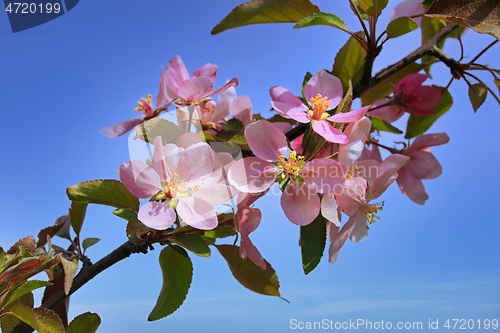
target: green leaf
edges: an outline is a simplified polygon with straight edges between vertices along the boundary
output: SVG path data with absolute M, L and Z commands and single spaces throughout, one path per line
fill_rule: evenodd
M 352 104 L 353 98 L 353 93 L 351 80 L 348 81 L 348 86 L 347 91 L 345 95 L 339 104 L 337 108 L 336 113 L 346 113 L 350 111 L 351 111 Z
M 297 22 L 306 16 L 320 11 L 319 8 L 308 0 L 252 0 L 236 7 L 218 24 L 214 27 L 211 33 L 216 34 L 226 30 L 248 25 L 262 23 L 276 23 Z
M 150 229 L 150 228 L 146 226 L 141 222 L 137 220 L 130 220 L 127 225 L 126 230 L 127 236 L 129 240 L 135 244 L 143 244 L 145 240 L 140 237 L 142 234 L 147 233 Z
M 29 325 L 39 333 L 64 333 L 64 328 L 62 323 L 59 317 L 52 311 L 42 308 L 32 309 L 28 307 L 21 305 L 14 305 L 10 310 L 15 316 Z
M 244 130 L 239 130 L 241 131 L 228 131 L 216 134 L 218 135 L 213 138 L 217 141 L 227 142 L 236 144 L 237 145 L 243 150 L 250 150 L 248 144 L 244 135 Z
M 468 94 L 475 113 L 484 102 L 487 96 L 488 91 L 487 88 L 485 84 L 481 82 L 474 84 L 469 87 L 469 91 Z
M 499 91 L 500 94 L 500 80 L 493 80 Z
M 340 49 L 335 58 L 335 62 L 333 66 L 331 74 L 339 78 L 342 84 L 345 93 L 347 89 L 350 79 L 354 85 L 360 80 L 363 70 L 366 52 L 355 38 L 350 37 L 346 44 Z M 364 35 L 361 33 L 356 33 L 360 36 Z
M 173 242 L 190 251 L 198 256 L 203 257 L 210 257 L 211 253 L 210 249 L 200 236 L 193 234 L 183 234 L 168 239 Z
M 100 239 L 98 238 L 86 238 L 86 239 L 82 241 L 82 246 L 84 250 L 85 250 L 100 241 Z
M 308 225 L 300 227 L 300 231 L 301 249 L 303 269 L 306 275 L 310 273 L 319 263 L 324 251 L 326 242 L 326 221 L 322 215 L 320 214 L 315 220 Z
M 392 21 L 391 21 L 387 27 L 386 33 L 388 38 L 395 38 L 401 36 L 410 32 L 418 28 L 418 24 L 412 19 L 409 17 L 399 17 Z
M 178 309 L 184 301 L 189 289 L 191 283 L 193 270 L 192 263 L 185 250 L 175 245 L 170 245 L 161 251 L 159 259 L 163 277 L 163 283 L 161 291 L 156 304 L 149 316 L 147 321 L 152 321 L 157 320 L 169 315 Z
M 120 208 L 113 211 L 113 214 L 124 219 L 128 221 L 133 220 L 138 220 L 137 216 L 137 212 L 134 211 L 129 209 L 124 209 Z
M 232 236 L 236 235 L 236 231 L 234 227 L 231 225 L 221 225 L 221 223 L 225 223 L 226 217 L 223 217 L 219 216 L 219 226 L 214 229 L 204 231 L 204 233 L 203 237 L 209 238 L 212 243 L 217 238 L 223 238 Z M 232 214 L 223 214 L 226 215 L 233 215 L 230 219 L 234 220 L 234 214 L 230 213 Z
M 79 236 L 85 217 L 88 204 L 89 203 L 85 203 L 77 202 L 73 201 L 71 204 L 70 213 L 70 217 L 71 225 L 76 235 Z
M 78 269 L 78 260 L 76 259 L 72 260 L 68 260 L 64 258 L 61 257 L 61 263 L 63 267 L 65 276 L 64 285 L 64 290 L 67 296 L 71 288 L 73 282 L 74 276 L 75 276 Z
M 279 182 L 279 187 L 282 192 L 284 192 L 286 188 L 290 183 L 290 178 L 288 177 L 286 177 Z
M 375 116 L 370 116 L 372 117 L 369 117 L 372 123 L 372 129 L 377 130 L 384 131 L 396 134 L 402 134 L 403 132 L 389 123 L 383 119 L 379 117 Z
M 353 0 L 353 2 L 358 10 L 362 18 L 362 19 L 367 20 L 369 19 L 367 14 L 366 13 L 360 6 L 358 2 L 358 0 Z M 356 14 L 356 13 L 353 7 L 351 6 L 350 6 L 352 11 Z
M 366 92 L 361 96 L 362 100 L 362 105 L 365 106 L 371 104 L 376 101 L 384 98 L 392 93 L 391 83 L 394 87 L 405 77 L 410 74 L 416 73 L 423 69 L 425 66 L 424 64 L 412 63 L 401 70 L 392 75 L 388 78 L 372 87 Z
M 387 6 L 388 2 L 388 0 L 358 0 L 359 5 L 363 10 L 365 12 L 369 15 L 373 17 L 379 16 L 383 9 Z
M 292 126 L 297 124 L 297 121 L 293 119 L 289 118 L 285 118 L 282 116 L 278 114 L 275 115 L 269 119 L 268 120 L 268 121 L 273 123 L 276 122 L 285 122 L 291 124 Z
M 312 78 L 313 74 L 309 72 L 307 72 L 304 77 L 302 85 L 302 90 L 301 90 L 304 101 L 305 99 L 305 95 L 304 91 L 305 87 L 311 78 Z M 307 100 L 304 104 L 308 104 Z
M 86 312 L 74 318 L 67 328 L 66 333 L 94 333 L 100 325 L 102 319 L 95 313 Z
M 175 143 L 178 137 L 182 134 L 181 131 L 177 125 L 169 121 L 159 117 L 155 117 L 141 124 L 136 128 L 137 132 L 134 139 L 140 139 L 148 143 L 154 144 L 154 139 L 158 136 L 162 137 L 163 146 L 169 143 Z
M 32 308 L 34 305 L 34 299 L 33 294 L 30 292 L 23 295 L 19 298 L 11 303 L 3 309 L 3 313 L 9 312 L 11 307 L 18 305 L 23 305 Z M 1 328 L 1 332 L 11 332 L 14 328 L 17 325 L 21 322 L 16 316 L 10 315 L 5 317 L 0 320 Z
M 320 12 L 321 13 L 317 13 L 311 14 L 298 21 L 296 25 L 293 27 L 294 29 L 312 26 L 317 25 L 325 25 L 333 27 L 350 33 L 344 21 L 339 17 L 333 14 Z
M 427 7 L 433 4 L 436 0 L 424 0 L 421 5 L 425 7 Z
M 39 232 L 37 237 L 38 237 L 37 247 L 43 247 L 46 243 L 47 245 L 47 236 L 54 237 L 63 226 L 63 224 L 59 224 L 61 225 L 56 225 L 48 227 L 43 229 Z
M 240 131 L 244 126 L 241 121 L 235 118 L 232 118 L 230 119 L 224 123 L 221 124 L 222 127 L 227 131 Z
M 440 87 L 442 93 L 442 97 L 441 102 L 434 111 L 435 113 L 434 115 L 425 117 L 417 116 L 410 115 L 407 126 L 405 137 L 406 139 L 410 139 L 417 136 L 425 133 L 435 121 L 450 109 L 453 104 L 453 100 L 451 94 L 446 90 Z
M 74 201 L 74 202 L 99 204 L 111 206 L 117 208 L 128 208 L 137 212 L 139 208 L 139 199 L 132 195 L 128 189 L 120 181 L 114 180 L 91 180 L 67 188 L 67 194 L 70 200 Z
M 260 294 L 281 297 L 279 291 L 279 282 L 276 273 L 269 263 L 266 260 L 266 270 L 263 270 L 254 263 L 248 258 L 243 260 L 239 255 L 239 247 L 230 245 L 214 245 L 227 262 L 230 269 L 234 277 L 245 287 L 252 291 Z
M 311 133 L 311 132 L 308 128 L 304 134 L 304 136 L 302 140 L 302 147 L 303 155 L 304 155 L 308 152 L 309 152 L 314 148 L 315 144 L 319 137 L 320 136 L 316 135 L 313 133 L 310 140 L 308 138 Z M 306 148 L 306 144 L 308 143 L 308 145 Z M 308 141 L 308 139 L 309 140 L 309 144 Z
M 52 283 L 50 282 L 43 281 L 37 280 L 31 280 L 26 282 L 16 289 L 15 291 L 10 298 L 8 304 L 13 302 L 22 296 L 34 290 L 48 286 L 52 285 Z

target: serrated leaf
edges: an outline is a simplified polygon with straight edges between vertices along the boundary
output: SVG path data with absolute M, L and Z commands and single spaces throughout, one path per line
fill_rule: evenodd
M 407 126 L 405 137 L 406 139 L 410 139 L 417 136 L 425 133 L 431 126 L 435 121 L 450 109 L 453 104 L 453 100 L 451 95 L 448 91 L 444 91 L 444 88 L 440 88 L 442 93 L 441 99 L 441 103 L 434 109 L 435 114 L 431 116 L 423 117 L 410 115 Z
M 85 217 L 86 213 L 86 209 L 88 205 L 88 203 L 84 203 L 78 202 L 73 201 L 71 204 L 70 213 L 70 219 L 73 230 L 77 236 L 79 236 Z
M 36 247 L 36 243 L 34 237 L 31 235 L 17 241 L 7 252 L 7 254 L 14 254 L 19 250 L 17 249 L 23 248 L 25 249 L 32 255 Z
M 374 17 L 379 16 L 383 9 L 387 6 L 388 2 L 388 0 L 358 0 L 358 5 L 362 8 L 364 12 L 370 16 Z
M 94 333 L 100 325 L 102 319 L 95 313 L 86 312 L 74 318 L 66 330 L 66 333 Z
M 70 200 L 75 202 L 101 204 L 111 206 L 117 208 L 128 208 L 137 212 L 139 208 L 139 199 L 132 195 L 128 189 L 119 180 L 91 180 L 67 188 L 67 194 Z
M 241 121 L 235 118 L 232 118 L 230 119 L 224 123 L 221 123 L 221 126 L 227 131 L 240 131 L 244 126 Z
M 60 237 L 71 241 L 72 239 L 70 233 L 71 222 L 70 219 L 70 214 L 66 214 L 58 218 L 55 222 L 56 227 L 57 226 L 59 225 L 63 226 L 61 228 L 55 235 Z
M 168 239 L 173 242 L 187 250 L 201 257 L 210 257 L 211 253 L 210 249 L 200 236 L 192 234 L 183 234 Z
M 252 291 L 260 294 L 281 297 L 279 291 L 279 282 L 276 273 L 269 263 L 266 260 L 266 270 L 263 270 L 254 263 L 249 258 L 243 259 L 239 256 L 239 247 L 230 245 L 214 245 L 227 262 L 230 269 L 233 275 L 243 286 Z
M 392 75 L 388 78 L 372 87 L 361 96 L 362 100 L 362 105 L 365 106 L 371 104 L 376 101 L 384 98 L 392 93 L 391 83 L 393 86 L 397 86 L 398 82 L 408 75 L 411 74 L 416 73 L 423 69 L 427 65 L 423 64 L 413 63 Z
M 137 212 L 133 211 L 129 209 L 124 209 L 120 208 L 113 211 L 113 214 L 124 219 L 128 221 L 133 220 L 138 220 L 137 216 Z
M 331 74 L 340 79 L 343 87 L 344 93 L 346 93 L 349 80 L 351 80 L 353 85 L 354 85 L 360 80 L 363 70 L 366 52 L 355 38 L 350 37 L 346 44 L 340 49 L 335 58 L 335 62 L 333 66 Z M 357 35 L 363 36 L 362 32 Z
M 339 17 L 333 14 L 320 12 L 321 13 L 317 13 L 311 14 L 303 18 L 299 21 L 297 23 L 293 28 L 295 29 L 312 26 L 317 25 L 324 25 L 331 26 L 344 31 L 350 33 L 344 21 Z
M 475 113 L 476 112 L 486 99 L 488 91 L 487 88 L 484 83 L 480 82 L 477 83 L 472 85 L 470 85 L 468 93 L 471 103 Z
M 160 117 L 155 117 L 141 124 L 136 128 L 137 132 L 134 139 L 140 139 L 148 143 L 153 144 L 154 140 L 158 135 L 162 137 L 163 146 L 169 143 L 175 143 L 178 137 L 182 134 L 181 131 L 177 125 L 167 120 Z
M 389 123 L 383 119 L 379 117 L 375 116 L 370 116 L 372 117 L 369 117 L 372 123 L 372 129 L 377 130 L 384 131 L 396 134 L 402 134 L 403 132 Z
M 441 19 L 460 25 L 468 27 L 479 33 L 486 33 L 500 39 L 500 8 L 498 0 L 436 0 L 427 11 L 425 15 Z
M 324 251 L 326 242 L 326 221 L 322 215 L 320 214 L 315 220 L 308 225 L 300 227 L 300 231 L 301 249 L 303 270 L 306 275 L 310 273 L 319 263 Z
M 86 239 L 82 241 L 82 246 L 84 250 L 85 250 L 100 241 L 100 239 L 98 238 L 86 238 Z
M 409 17 L 399 17 L 392 21 L 391 21 L 387 27 L 386 33 L 388 38 L 395 38 L 401 36 L 410 32 L 418 28 L 418 24 L 412 19 Z
M 252 0 L 236 7 L 218 24 L 214 27 L 211 33 L 216 34 L 226 30 L 243 26 L 262 23 L 290 23 L 297 22 L 306 16 L 320 11 L 319 8 L 308 0 Z
M 161 291 L 156 304 L 149 316 L 147 321 L 152 321 L 157 320 L 169 315 L 178 309 L 183 302 L 188 292 L 191 283 L 193 270 L 192 263 L 185 250 L 175 245 L 170 245 L 161 251 L 159 259 L 163 277 L 163 283 Z
M 7 261 L 7 257 L 5 252 L 1 246 L 0 247 L 0 266 L 3 266 Z
M 62 224 L 60 225 L 56 225 L 45 228 L 41 230 L 38 234 L 37 239 L 38 237 L 37 247 L 43 247 L 47 242 L 47 236 L 54 237 L 64 225 Z
M 48 286 L 50 286 L 53 284 L 50 282 L 43 281 L 37 280 L 31 280 L 26 282 L 17 288 L 14 293 L 10 296 L 9 303 L 13 302 L 22 296 L 34 290 Z
M 71 288 L 73 282 L 74 276 L 75 276 L 78 269 L 78 260 L 76 259 L 72 260 L 68 260 L 64 258 L 61 258 L 61 263 L 63 267 L 65 276 L 64 285 L 64 290 L 66 294 L 68 294 Z
M 11 303 L 3 309 L 3 313 L 8 312 L 12 306 L 17 305 L 23 305 L 32 308 L 34 305 L 34 299 L 33 294 L 30 292 L 23 295 L 19 298 Z M 0 320 L 1 328 L 1 332 L 11 332 L 17 324 L 18 325 L 21 321 L 16 316 L 10 315 L 5 317 Z
M 28 307 L 21 305 L 14 305 L 10 311 L 17 317 L 29 325 L 39 333 L 64 333 L 64 328 L 62 323 L 58 316 L 52 311 L 42 308 L 32 309 Z

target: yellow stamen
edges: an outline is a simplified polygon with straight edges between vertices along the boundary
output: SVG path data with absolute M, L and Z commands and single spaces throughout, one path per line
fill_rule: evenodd
M 143 97 L 140 99 L 143 101 L 139 102 L 138 100 L 137 105 L 138 103 L 139 107 L 134 109 L 134 111 L 144 112 L 145 113 L 149 111 L 152 111 L 152 106 L 151 102 L 152 96 L 153 95 L 149 94 L 147 95 L 147 99 Z
M 348 173 L 346 178 L 352 178 L 360 175 L 359 167 L 358 166 L 354 166 L 352 169 L 348 169 L 347 171 Z
M 323 95 L 319 94 L 315 97 L 311 97 L 310 99 L 312 106 L 313 110 L 311 115 L 314 120 L 321 120 L 325 118 L 330 116 L 326 111 L 332 102 L 328 101 L 328 97 L 326 96 L 322 97 L 322 96 Z
M 369 224 L 372 224 L 376 222 L 376 220 L 380 220 L 380 216 L 374 215 L 380 210 L 382 212 L 385 201 L 384 202 L 377 204 L 369 204 L 363 207 L 363 209 L 367 216 L 367 220 Z M 369 228 L 367 225 L 367 230 L 369 230 Z
M 302 167 L 302 160 L 306 157 L 297 155 L 295 151 L 290 151 L 288 160 L 282 155 L 280 155 L 280 160 L 277 164 L 278 168 L 277 172 L 282 172 L 282 178 L 285 178 L 285 175 L 294 176 L 298 176 Z

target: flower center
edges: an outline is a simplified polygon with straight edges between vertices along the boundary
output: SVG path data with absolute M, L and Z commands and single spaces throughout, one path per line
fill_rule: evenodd
M 170 180 L 166 179 L 165 181 L 164 190 L 165 195 L 169 198 L 173 198 L 175 196 L 176 192 L 182 188 L 183 187 L 181 186 L 186 184 L 186 182 L 182 180 L 179 180 L 179 175 L 176 173 L 174 173 L 174 177 Z
M 347 174 L 346 178 L 351 178 L 355 177 L 360 176 L 359 166 L 354 166 L 353 167 L 347 170 Z
M 376 222 L 376 220 L 380 220 L 380 216 L 374 215 L 380 210 L 382 212 L 385 201 L 381 202 L 383 203 L 373 204 L 367 204 L 363 206 L 362 210 L 366 213 L 367 217 L 368 224 L 372 224 Z M 370 230 L 369 226 L 366 226 L 367 230 Z
M 322 97 L 322 96 L 323 95 L 319 94 L 317 96 L 313 98 L 311 96 L 310 100 L 312 105 L 313 110 L 310 113 L 311 118 L 318 121 L 328 117 L 330 116 L 326 111 L 332 102 L 328 101 L 328 97 L 326 96 Z
M 147 95 L 147 99 L 143 97 L 141 99 L 143 100 L 139 102 L 138 100 L 137 104 L 140 106 L 136 108 L 135 107 L 134 111 L 142 112 L 147 116 L 152 116 L 154 110 L 151 103 L 152 96 L 153 95 L 149 94 Z
M 289 151 L 289 157 L 287 160 L 284 155 L 280 155 L 280 161 L 277 162 L 278 169 L 275 171 L 284 179 L 287 175 L 292 177 L 295 176 L 299 176 L 301 167 L 302 169 L 305 165 L 305 162 L 302 160 L 306 157 L 302 156 L 297 156 L 296 151 Z

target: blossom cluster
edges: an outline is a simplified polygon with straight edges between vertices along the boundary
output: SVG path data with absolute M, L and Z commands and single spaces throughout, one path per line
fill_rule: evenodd
M 384 202 L 378 200 L 391 184 L 396 182 L 403 193 L 416 203 L 423 204 L 428 198 L 421 179 L 437 178 L 443 170 L 429 147 L 446 143 L 449 139 L 445 133 L 421 135 L 402 149 L 389 148 L 390 154 L 383 159 L 378 147 L 386 147 L 378 143 L 370 116 L 379 117 L 390 124 L 406 113 L 418 116 L 430 116 L 442 100 L 439 88 L 421 85 L 429 77 L 424 74 L 410 74 L 394 88 L 394 95 L 351 111 L 351 96 L 344 96 L 342 84 L 338 78 L 324 70 L 312 75 L 303 88 L 303 99 L 283 87 L 275 86 L 270 88 L 271 105 L 279 116 L 269 120 L 253 114 L 250 99 L 246 96 L 236 97 L 235 87 L 238 83 L 236 77 L 213 91 L 213 85 L 217 76 L 217 65 L 206 64 L 190 76 L 179 56 L 174 56 L 162 71 L 159 93 L 156 99 L 156 108 L 152 107 L 151 95 L 141 101 L 137 110 L 144 114 L 101 131 L 108 137 L 120 136 L 175 106 L 178 121 L 189 125 L 180 130 L 181 135 L 173 142 L 163 142 L 161 134 L 154 138 L 154 153 L 150 162 L 131 160 L 118 167 L 119 178 L 135 197 L 150 199 L 139 209 L 138 218 L 146 227 L 156 230 L 172 230 L 177 226 L 188 225 L 197 230 L 211 230 L 217 228 L 220 222 L 215 207 L 229 201 L 233 202 L 232 226 L 241 235 L 240 254 L 243 259 L 247 257 L 264 270 L 267 264 L 248 236 L 260 225 L 262 213 L 251 205 L 277 182 L 282 192 L 280 200 L 283 213 L 293 224 L 304 227 L 319 218 L 324 219 L 330 243 L 329 261 L 334 263 L 347 238 L 355 242 L 365 240 L 371 225 L 379 219 L 379 211 L 383 210 Z M 214 148 L 214 142 L 225 141 L 229 144 L 234 143 L 221 135 L 231 130 L 227 127 L 229 115 L 236 119 L 240 127 L 235 131 L 243 134 L 245 143 L 238 146 L 243 152 L 236 154 Z M 305 134 L 289 141 L 285 134 L 301 122 L 308 127 Z M 192 123 L 197 123 L 197 133 L 190 131 Z M 342 223 L 343 215 L 347 216 L 347 221 Z M 216 102 L 211 98 L 218 94 Z

